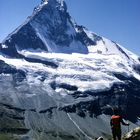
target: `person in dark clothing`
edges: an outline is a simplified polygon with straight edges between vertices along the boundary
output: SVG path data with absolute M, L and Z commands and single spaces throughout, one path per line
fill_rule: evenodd
M 127 125 L 128 127 L 129 123 L 125 123 L 122 118 L 119 114 L 119 112 L 118 108 L 114 108 L 113 111 L 113 115 L 111 117 L 110 123 L 112 131 L 113 139 L 114 140 L 116 140 L 116 138 L 119 140 L 121 140 L 121 122 L 123 125 Z

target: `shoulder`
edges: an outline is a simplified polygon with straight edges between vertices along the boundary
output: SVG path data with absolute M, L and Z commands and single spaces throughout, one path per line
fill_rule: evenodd
M 111 119 L 120 119 L 121 121 L 122 117 L 119 115 L 113 115 L 112 114 Z
M 111 118 L 121 118 L 121 116 L 119 115 L 112 115 Z

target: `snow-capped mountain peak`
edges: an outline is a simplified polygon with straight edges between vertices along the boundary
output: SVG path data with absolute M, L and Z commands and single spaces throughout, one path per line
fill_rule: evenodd
M 5 39 L 0 45 L 0 116 L 2 117 L 0 120 L 0 131 L 4 129 L 7 132 L 18 132 L 17 135 L 23 139 L 27 139 L 31 140 L 35 139 L 50 140 L 56 140 L 57 138 L 61 140 L 88 140 L 103 135 L 107 140 L 111 137 L 110 132 L 109 119 L 112 112 L 111 109 L 113 106 L 117 106 L 121 108 L 123 117 L 128 119 L 132 122 L 130 127 L 134 127 L 138 120 L 140 109 L 138 106 L 140 106 L 140 58 L 117 43 L 88 30 L 86 27 L 79 25 L 74 21 L 67 11 L 66 3 L 62 0 L 42 0 L 41 4 L 36 7 L 35 8 L 32 15 L 20 26 Z M 127 131 L 123 126 L 123 132 Z
M 85 54 L 90 53 L 100 53 L 108 55 L 109 54 L 114 54 L 119 55 L 125 59 L 130 59 L 131 56 L 127 52 L 129 51 L 124 50 L 121 46 L 114 42 L 110 40 L 100 36 L 90 31 L 83 26 L 80 26 L 76 24 L 67 11 L 67 7 L 65 1 L 63 0 L 42 0 L 41 4 L 35 8 L 33 14 L 29 17 L 28 18 L 24 24 L 20 26 L 12 33 L 2 42 L 3 46 L 9 46 L 6 48 L 1 47 L 1 51 L 5 54 L 9 54 L 15 57 L 19 57 L 18 51 L 19 52 L 23 50 L 28 50 L 37 52 L 46 51 L 44 52 L 66 53 L 70 54 L 71 53 L 81 53 Z
M 65 10 L 66 12 L 67 8 L 67 7 L 64 1 L 65 0 L 42 0 L 41 4 L 39 5 L 42 6 L 48 4 L 49 4 L 49 7 L 51 5 L 57 8 L 59 8 L 59 10 Z
M 27 22 L 22 25 L 16 30 L 7 37 L 8 38 L 3 41 L 3 45 L 4 44 L 12 47 L 9 47 L 15 49 L 20 50 L 28 49 L 36 51 L 40 50 L 49 52 L 66 53 L 71 53 L 75 52 L 80 53 L 88 53 L 88 49 L 78 36 L 77 34 L 70 16 L 67 11 L 66 5 L 64 1 L 52 0 L 48 0 L 50 1 L 45 1 L 35 9 L 35 11 L 31 17 L 27 20 Z

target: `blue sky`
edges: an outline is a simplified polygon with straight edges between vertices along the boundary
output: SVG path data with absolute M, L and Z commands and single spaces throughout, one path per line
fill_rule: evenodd
M 140 7 L 140 0 L 66 0 L 66 2 L 68 6 L 68 10 L 71 15 L 76 21 L 79 24 L 83 25 L 94 32 L 100 35 L 110 39 L 117 42 L 122 45 L 129 50 L 139 55 L 140 57 Z M 24 22 L 27 17 L 27 16 L 31 15 L 33 9 L 36 5 L 40 3 L 41 0 L 0 0 L 0 20 L 1 18 L 0 25 L 0 41 L 1 41 L 11 32 L 17 27 Z

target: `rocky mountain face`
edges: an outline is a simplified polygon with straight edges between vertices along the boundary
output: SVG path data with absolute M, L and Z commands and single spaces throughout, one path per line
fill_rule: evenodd
M 123 140 L 139 140 L 140 138 L 140 127 L 135 128 L 134 130 L 132 130 L 126 134 L 123 138 Z
M 0 45 L 0 117 L 0 124 L 5 124 L 0 126 L 1 133 L 7 133 L 21 140 L 87 140 L 102 136 L 107 140 L 111 137 L 111 133 L 109 123 L 112 112 L 112 107 L 117 106 L 120 108 L 123 117 L 131 122 L 130 128 L 134 128 L 138 122 L 140 101 L 140 58 L 134 54 L 115 42 L 95 34 L 84 27 L 76 24 L 72 19 L 67 11 L 66 3 L 62 0 L 43 0 L 34 10 L 32 15 L 20 26 L 7 37 Z M 123 133 L 127 132 L 127 128 L 123 127 Z

